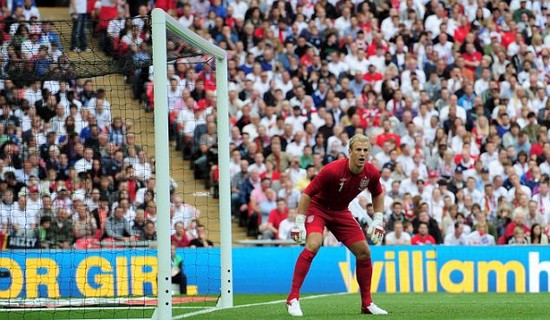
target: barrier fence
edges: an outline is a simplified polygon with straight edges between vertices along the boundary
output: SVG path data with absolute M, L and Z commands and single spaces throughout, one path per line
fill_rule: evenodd
M 435 246 L 415 247 L 372 247 L 373 265 L 373 291 L 393 293 L 404 292 L 447 292 L 451 293 L 474 292 L 548 292 L 550 288 L 550 247 L 518 246 L 468 247 Z M 0 299 L 21 298 L 114 297 L 157 294 L 156 278 L 157 262 L 155 251 L 147 249 L 108 249 L 110 250 L 64 251 L 24 251 L 10 250 L 0 252 Z M 295 261 L 302 248 L 298 247 L 256 247 L 252 248 L 233 248 L 235 293 L 286 293 L 289 288 Z M 343 247 L 321 248 L 314 261 L 303 288 L 304 293 L 359 291 L 355 279 L 355 262 Z M 207 252 L 214 249 L 179 249 L 178 253 L 183 257 L 189 285 L 197 286 L 199 294 L 212 291 L 220 287 L 218 252 Z

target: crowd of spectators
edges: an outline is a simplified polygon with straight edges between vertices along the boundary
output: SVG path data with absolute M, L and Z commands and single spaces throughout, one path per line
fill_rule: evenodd
M 0 22 L 2 32 L 0 96 L 0 248 L 29 248 L 60 249 L 100 247 L 106 242 L 115 242 L 130 245 L 138 240 L 152 244 L 156 243 L 155 159 L 147 154 L 147 146 L 139 146 L 140 137 L 135 133 L 132 118 L 112 117 L 112 109 L 121 106 L 112 106 L 107 97 L 112 88 L 96 88 L 93 80 L 76 77 L 73 73 L 54 73 L 59 67 L 65 71 L 64 65 L 80 59 L 88 47 L 71 43 L 71 48 L 63 47 L 72 39 L 66 21 L 49 22 L 40 20 L 40 10 L 29 0 L 20 3 L 8 1 L 13 7 L 3 9 L 3 18 Z M 199 222 L 200 211 L 183 201 L 176 191 L 177 183 L 170 181 L 173 242 L 179 247 L 203 247 L 213 245 L 206 237 L 205 227 Z M 81 43 L 83 34 L 89 36 L 88 43 L 95 40 L 90 25 L 79 35 Z M 19 66 L 24 66 L 29 73 L 13 72 Z M 79 18 L 74 16 L 74 28 L 79 28 Z
M 129 59 L 138 65 L 151 59 L 150 11 L 155 6 L 168 10 L 178 21 L 228 51 L 229 97 L 216 97 L 215 65 L 211 60 L 193 64 L 182 58 L 168 65 L 169 100 L 171 135 L 183 157 L 190 160 L 196 176 L 215 188 L 218 179 L 217 154 L 216 99 L 228 99 L 231 128 L 230 134 L 232 215 L 251 237 L 287 239 L 301 193 L 326 163 L 347 156 L 349 138 L 359 132 L 371 137 L 371 161 L 380 171 L 386 195 L 386 243 L 514 244 L 546 243 L 550 213 L 550 139 L 549 66 L 550 34 L 547 2 L 537 0 L 485 1 L 379 1 L 242 1 L 118 1 L 88 1 L 87 14 L 105 52 L 117 59 Z M 0 214 L 5 235 L 38 235 L 42 247 L 66 248 L 72 246 L 77 237 L 134 239 L 136 227 L 141 239 L 154 240 L 156 213 L 154 198 L 154 161 L 136 144 L 131 121 L 111 118 L 105 90 L 95 89 L 92 80 L 14 82 L 6 78 L 0 96 L 3 120 L 0 124 L 2 169 Z M 34 72 L 72 72 L 66 55 L 48 23 L 40 23 L 37 15 L 26 17 L 32 2 L 27 0 L 23 7 L 15 7 L 5 18 L 3 55 L 6 74 L 14 61 Z M 173 195 L 173 243 L 209 246 L 204 227 L 197 224 L 198 211 Z M 134 93 L 148 109 L 154 108 L 151 68 L 144 67 L 127 74 Z M 368 193 L 357 198 L 353 212 L 363 225 L 372 213 Z M 180 40 L 166 38 L 170 56 L 184 55 L 187 45 Z M 339 242 L 327 231 L 325 245 L 335 245 Z M 60 65 L 43 65 L 48 58 Z M 82 44 L 73 51 L 87 51 Z
M 550 213 L 549 177 L 550 173 L 550 105 L 548 101 L 550 73 L 550 35 L 548 2 L 532 0 L 382 1 L 325 0 L 313 1 L 202 0 L 197 1 L 166 1 L 158 4 L 181 23 L 228 52 L 229 97 L 216 97 L 214 65 L 205 63 L 190 66 L 184 59 L 168 65 L 170 119 L 178 147 L 186 158 L 192 160 L 197 179 L 205 179 L 208 186 L 217 184 L 216 99 L 229 99 L 231 131 L 220 134 L 230 134 L 232 215 L 254 237 L 287 239 L 301 192 L 326 163 L 347 156 L 349 138 L 359 132 L 371 137 L 371 161 L 380 170 L 386 195 L 386 243 L 518 244 L 525 243 L 546 243 Z M 152 104 L 150 71 L 142 69 L 134 86 L 148 104 Z M 371 212 L 368 195 L 362 195 L 357 201 L 356 217 L 363 223 Z M 168 39 L 169 51 L 177 53 L 186 48 L 185 44 Z M 337 243 L 333 236 L 326 234 L 327 245 Z M 139 11 L 145 13 L 149 8 L 144 6 Z

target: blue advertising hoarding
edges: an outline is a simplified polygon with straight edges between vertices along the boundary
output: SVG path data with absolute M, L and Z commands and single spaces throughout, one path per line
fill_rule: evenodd
M 372 247 L 373 267 L 372 291 L 393 293 L 402 292 L 447 292 L 451 293 L 474 292 L 548 292 L 550 288 L 550 247 L 537 246 L 519 247 L 502 246 L 490 247 L 458 247 L 440 246 L 410 247 Z M 155 251 L 146 249 L 115 249 L 107 250 L 41 251 L 37 250 L 17 251 L 0 251 L 0 299 L 22 297 L 27 298 L 46 297 L 50 298 L 69 297 L 106 297 L 156 294 L 157 288 L 156 282 L 157 262 Z M 289 289 L 295 262 L 302 248 L 296 247 L 252 247 L 233 249 L 234 293 L 286 293 Z M 355 280 L 355 261 L 343 247 L 322 248 L 314 260 L 303 287 L 304 293 L 335 292 L 358 292 L 358 286 Z M 183 257 L 189 285 L 197 286 L 199 294 L 219 294 L 220 283 L 219 248 L 207 249 L 181 249 L 177 252 Z

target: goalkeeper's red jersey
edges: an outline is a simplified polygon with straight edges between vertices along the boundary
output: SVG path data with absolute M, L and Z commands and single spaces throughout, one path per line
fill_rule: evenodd
M 327 164 L 321 171 L 312 181 L 303 192 L 311 197 L 311 205 L 323 210 L 324 209 L 332 211 L 342 211 L 347 210 L 349 203 L 360 193 L 365 189 L 369 190 L 373 197 L 380 195 L 383 191 L 380 181 L 380 174 L 376 168 L 370 163 L 366 163 L 363 171 L 357 175 L 352 174 L 349 168 L 349 159 L 340 159 Z

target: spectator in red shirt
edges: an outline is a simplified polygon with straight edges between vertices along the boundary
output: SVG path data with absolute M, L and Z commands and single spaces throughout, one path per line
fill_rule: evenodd
M 267 223 L 260 226 L 260 230 L 262 239 L 274 239 L 278 238 L 278 232 L 279 226 L 282 221 L 287 218 L 288 214 L 288 209 L 286 201 L 284 198 L 279 198 L 277 201 L 277 207 L 270 212 Z
M 469 22 L 467 17 L 465 16 L 461 16 L 460 21 L 460 26 L 456 28 L 453 37 L 456 43 L 462 44 L 466 37 L 466 36 L 470 31 L 470 22 Z
M 501 44 L 507 49 L 510 44 L 516 39 L 516 33 L 515 28 L 516 24 L 514 21 L 510 21 L 509 23 L 510 28 L 506 27 L 506 26 L 502 28 L 501 37 Z
M 179 221 L 174 224 L 175 232 L 171 237 L 171 243 L 178 247 L 178 248 L 190 246 L 189 245 L 190 240 L 187 238 L 183 222 Z
M 379 72 L 376 71 L 376 67 L 374 64 L 370 63 L 368 67 L 368 72 L 363 75 L 363 80 L 365 80 L 365 81 L 373 86 L 375 86 L 377 82 L 382 81 L 383 79 L 383 75 Z
M 163 9 L 164 11 L 175 10 L 176 10 L 176 3 L 175 1 L 165 0 L 159 0 L 155 1 L 155 7 Z
M 367 49 L 366 56 L 366 58 L 370 58 L 372 56 L 376 55 L 376 52 L 378 48 L 382 48 L 384 52 L 388 51 L 388 47 L 382 37 L 380 33 L 374 33 L 373 40 L 370 45 Z
M 305 53 L 300 59 L 300 64 L 303 65 L 307 66 L 308 68 L 312 66 L 313 64 L 315 53 L 313 49 L 313 48 L 310 47 L 306 49 Z
M 516 208 L 513 212 L 513 221 L 509 223 L 506 227 L 504 235 L 505 239 L 509 239 L 514 236 L 514 231 L 516 227 L 524 228 L 523 229 L 525 233 L 525 234 L 529 235 L 530 231 L 529 227 L 525 224 L 525 212 L 520 208 Z
M 480 52 L 476 51 L 475 47 L 473 43 L 467 43 L 466 46 L 466 52 L 461 55 L 464 59 L 465 63 L 465 67 L 469 70 L 475 73 L 477 67 L 479 67 L 481 63 L 482 58 L 482 54 Z
M 400 139 L 399 135 L 396 134 L 392 132 L 391 127 L 392 129 L 391 121 L 388 119 L 384 119 L 382 125 L 384 132 L 377 137 L 377 139 L 376 144 L 381 147 L 383 146 L 384 142 L 388 141 L 393 140 L 397 146 L 401 145 Z
M 135 175 L 135 170 L 132 166 L 128 166 L 126 169 L 126 175 L 127 179 L 128 191 L 130 199 L 131 202 L 134 203 L 136 199 L 136 195 L 138 190 L 144 187 L 144 183 L 137 179 Z
M 436 242 L 432 236 L 428 234 L 428 224 L 424 222 L 420 222 L 418 228 L 418 233 L 412 237 L 411 242 L 412 245 L 425 245 L 436 244 Z

